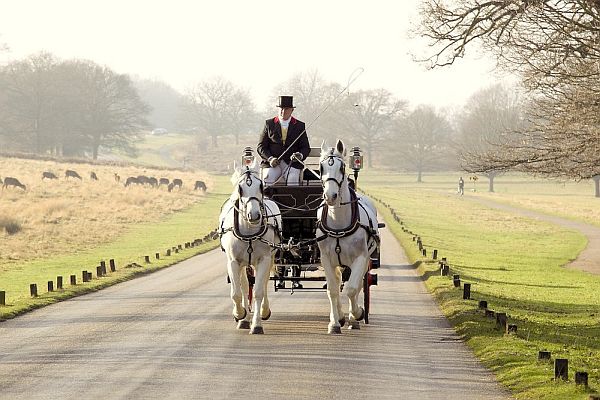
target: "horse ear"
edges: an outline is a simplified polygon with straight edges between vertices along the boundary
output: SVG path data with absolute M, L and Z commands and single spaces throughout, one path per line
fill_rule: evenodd
M 343 156 L 345 156 L 346 150 L 344 145 L 342 141 L 338 139 L 336 146 L 337 151 Z

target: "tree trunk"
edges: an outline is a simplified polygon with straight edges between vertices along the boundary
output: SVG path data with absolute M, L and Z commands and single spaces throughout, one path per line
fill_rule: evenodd
M 595 186 L 595 197 L 600 197 L 600 175 L 596 175 L 591 178 L 594 180 Z
M 489 192 L 493 193 L 494 191 L 494 179 L 495 177 L 493 175 L 489 177 Z
M 422 172 L 420 167 L 419 166 L 417 173 L 418 174 L 417 177 L 417 182 L 420 183 L 422 182 Z

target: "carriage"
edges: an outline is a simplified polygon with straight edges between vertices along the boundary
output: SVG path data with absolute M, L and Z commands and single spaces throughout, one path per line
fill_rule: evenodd
M 265 188 L 265 195 L 277 203 L 281 212 L 283 226 L 282 227 L 282 242 L 292 244 L 290 249 L 285 247 L 277 249 L 275 253 L 275 265 L 278 276 L 271 276 L 271 280 L 275 291 L 326 290 L 325 277 L 320 268 L 321 259 L 316 237 L 317 223 L 318 218 L 317 211 L 323 199 L 323 187 L 318 174 L 319 170 L 319 159 L 321 148 L 312 148 L 307 158 L 300 185 L 289 185 L 285 183 L 276 183 Z M 370 270 L 380 268 L 380 251 L 378 247 L 370 256 L 369 268 L 363 279 L 363 301 L 365 313 L 364 317 L 365 323 L 369 324 L 370 296 L 370 287 L 377 284 L 377 275 Z M 363 160 L 358 147 L 354 147 L 351 151 L 348 162 L 352 167 L 354 185 L 356 185 Z M 342 282 L 348 281 L 349 269 L 342 268 Z M 385 226 L 379 222 L 379 227 Z
M 252 302 L 254 309 L 251 333 L 263 333 L 261 322 L 271 316 L 267 294 L 267 282 L 273 282 L 274 291 L 327 291 L 331 305 L 329 333 L 341 333 L 340 328 L 346 321 L 338 295 L 346 285 L 346 293 L 350 302 L 349 327 L 359 328 L 358 320 L 369 324 L 371 286 L 377 284 L 377 275 L 370 271 L 380 266 L 378 229 L 385 225 L 377 221 L 375 209 L 367 198 L 354 194 L 363 159 L 358 147 L 352 148 L 346 162 L 346 150 L 339 140 L 335 148 L 313 148 L 305 161 L 300 182 L 292 185 L 280 181 L 264 187 L 251 149 L 247 147 L 242 158 L 242 169 L 231 178 L 237 185 L 228 203 L 224 205 L 220 218 L 222 248 L 228 255 L 228 279 L 232 283 L 231 296 L 234 303 L 233 315 L 240 328 L 251 328 L 247 315 Z M 336 226 L 336 220 L 326 216 L 347 205 L 353 211 L 347 215 L 352 225 L 347 228 Z M 243 192 L 259 186 L 261 191 L 247 194 Z M 351 167 L 353 178 L 346 174 L 346 163 Z M 357 306 L 361 289 L 363 307 Z M 357 240 L 359 245 L 353 246 L 351 240 Z M 335 285 L 339 285 L 341 290 L 334 290 Z M 345 203 L 340 199 L 344 193 Z

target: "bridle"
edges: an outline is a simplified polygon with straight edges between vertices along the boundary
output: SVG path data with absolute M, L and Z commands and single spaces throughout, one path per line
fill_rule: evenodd
M 254 223 L 249 220 L 246 212 L 248 205 L 252 200 L 258 202 L 260 213 L 260 222 L 264 219 L 265 215 L 264 204 L 264 189 L 262 180 L 256 175 L 248 168 L 247 168 L 243 176 L 239 179 L 238 184 L 238 198 L 235 207 L 237 211 L 242 213 L 242 217 L 248 224 L 254 225 Z M 243 199 L 243 186 L 244 184 L 249 187 L 251 187 L 253 183 L 253 177 L 258 179 L 260 183 L 259 190 L 261 198 L 254 196 L 247 197 L 245 201 Z
M 337 180 L 336 178 L 330 177 L 325 180 L 321 179 L 321 184 L 323 188 L 328 181 L 334 181 L 337 185 L 340 191 L 343 183 L 346 178 L 345 169 L 345 163 L 342 157 L 333 154 L 333 149 L 328 156 L 319 163 L 320 169 L 320 176 L 322 177 L 324 173 L 324 167 L 323 163 L 326 162 L 330 166 L 334 165 L 336 159 L 340 161 L 341 163 L 339 172 L 342 174 L 341 180 Z

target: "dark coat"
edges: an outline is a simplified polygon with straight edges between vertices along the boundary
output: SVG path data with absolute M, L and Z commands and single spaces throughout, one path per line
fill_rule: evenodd
M 280 159 L 290 164 L 290 156 L 295 152 L 300 152 L 303 156 L 303 160 L 307 158 L 310 152 L 310 146 L 304 123 L 292 117 L 289 124 L 286 139 L 286 144 L 282 143 L 282 139 L 281 126 L 279 122 L 279 118 L 276 117 L 265 121 L 265 125 L 258 144 L 257 151 L 262 158 L 262 166 L 268 167 L 269 164 L 267 160 L 271 157 L 278 157 L 285 152 L 284 156 Z M 299 169 L 303 168 L 302 164 L 297 162 L 292 162 L 291 167 Z M 294 142 L 302 133 L 302 135 L 294 145 L 290 147 L 290 144 Z

